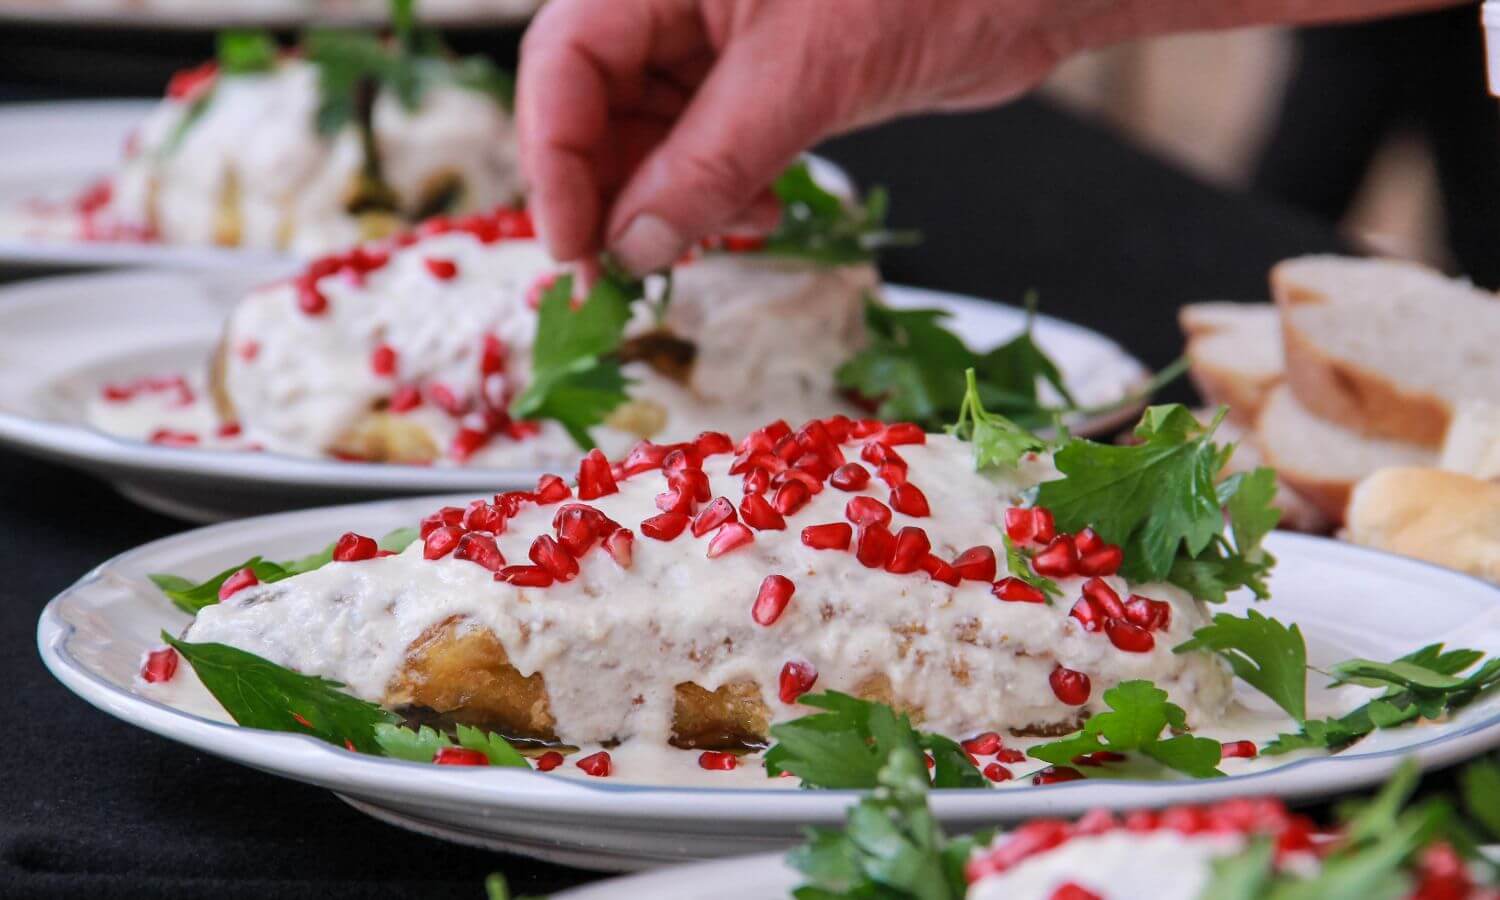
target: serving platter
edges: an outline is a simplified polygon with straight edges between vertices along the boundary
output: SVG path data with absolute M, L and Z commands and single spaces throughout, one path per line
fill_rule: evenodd
M 160 631 L 179 632 L 189 621 L 146 578 L 157 571 L 204 577 L 256 554 L 288 559 L 323 545 L 352 526 L 371 534 L 410 523 L 446 498 L 409 498 L 275 515 L 212 526 L 154 542 L 102 564 L 48 604 L 38 623 L 38 643 L 44 663 L 73 692 L 104 711 L 160 735 L 249 766 L 333 790 L 357 808 L 386 821 L 439 837 L 591 868 L 625 870 L 663 863 L 775 850 L 797 842 L 805 825 L 837 825 L 858 793 L 758 786 L 655 785 L 499 769 L 455 769 L 356 755 L 305 736 L 240 729 L 200 693 L 160 693 L 137 678 L 143 654 L 160 645 Z M 1500 588 L 1455 572 L 1326 539 L 1275 532 L 1265 546 L 1280 559 L 1264 612 L 1301 625 L 1314 667 L 1355 656 L 1388 660 L 1436 640 L 1500 654 Z M 1297 757 L 1221 779 L 1141 782 L 1103 779 L 1035 787 L 935 791 L 933 810 L 953 832 L 1046 815 L 1074 815 L 1095 807 L 1125 808 L 1208 801 L 1246 794 L 1271 794 L 1301 802 L 1376 784 L 1410 756 L 1426 767 L 1447 765 L 1500 745 L 1499 692 L 1478 700 L 1444 722 L 1377 732 L 1339 755 Z M 1370 694 L 1355 686 L 1329 693 L 1315 675 L 1309 683 L 1309 708 L 1319 715 L 1342 711 Z M 1235 597 L 1226 609 L 1242 612 L 1249 598 Z M 1245 703 L 1258 702 L 1247 687 Z
M 170 448 L 107 435 L 85 424 L 85 406 L 103 383 L 152 374 L 198 372 L 206 365 L 230 308 L 247 290 L 285 272 L 277 267 L 191 271 L 135 270 L 34 280 L 0 289 L 0 442 L 30 454 L 76 466 L 113 482 L 123 493 L 152 508 L 197 521 L 384 496 L 457 492 L 490 493 L 505 489 L 531 489 L 540 470 L 367 464 L 259 453 Z M 1057 361 L 1076 396 L 1086 403 L 1108 403 L 1126 395 L 1146 376 L 1142 365 L 1105 337 L 1079 326 L 1041 316 L 1034 327 L 1037 340 Z M 891 286 L 884 293 L 894 306 L 940 307 L 953 312 L 951 327 L 979 349 L 1007 340 L 1024 326 L 1022 310 L 970 297 Z M 1111 429 L 1135 412 L 1129 409 L 1073 425 L 1083 432 Z
M 257 3 L 190 2 L 175 0 L 0 0 L 0 21 L 67 27 L 211 30 L 228 27 L 290 28 L 306 25 L 341 26 L 381 26 L 390 20 L 386 4 L 380 0 L 283 0 Z M 449 27 L 472 27 L 518 25 L 529 20 L 543 0 L 440 0 L 418 4 L 425 23 Z

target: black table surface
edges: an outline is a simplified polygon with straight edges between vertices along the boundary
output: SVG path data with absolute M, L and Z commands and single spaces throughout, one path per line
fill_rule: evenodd
M 0 893 L 6 897 L 308 897 L 481 897 L 484 874 L 502 870 L 522 893 L 541 893 L 599 877 L 580 871 L 443 843 L 367 819 L 323 790 L 265 775 L 170 742 L 96 711 L 61 687 L 42 667 L 34 645 L 35 621 L 44 603 L 97 563 L 141 543 L 192 526 L 136 507 L 90 476 L 0 450 L 0 681 L 11 694 L 8 734 L 0 741 Z M 885 183 L 894 195 L 892 223 L 924 230 L 924 245 L 891 253 L 885 268 L 891 280 L 1014 301 L 1030 288 L 1039 290 L 1044 311 L 1091 326 L 1111 336 L 1154 367 L 1167 363 L 1181 351 L 1174 311 L 1183 302 L 1207 298 L 1261 299 L 1268 265 L 1291 254 L 1343 249 L 1334 231 L 1267 203 L 1204 183 L 1041 101 L 1026 101 L 995 112 L 907 121 L 834 141 L 823 149 L 864 184 Z

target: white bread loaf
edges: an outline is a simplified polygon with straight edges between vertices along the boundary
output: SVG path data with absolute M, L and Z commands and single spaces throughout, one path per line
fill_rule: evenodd
M 1426 468 L 1389 468 L 1378 471 L 1361 482 L 1353 493 L 1348 512 L 1347 535 L 1352 542 L 1432 562 L 1500 583 L 1500 485 L 1461 474 Z
M 1179 311 L 1179 323 L 1187 337 L 1186 354 L 1190 362 L 1189 375 L 1201 396 L 1210 403 L 1228 405 L 1232 421 L 1248 424 L 1254 421 L 1269 392 L 1283 378 L 1284 362 L 1279 319 L 1275 307 L 1269 304 L 1214 301 L 1186 305 Z

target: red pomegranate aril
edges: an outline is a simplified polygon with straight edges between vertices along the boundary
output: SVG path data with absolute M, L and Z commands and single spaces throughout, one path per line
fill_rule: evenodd
M 539 479 L 535 492 L 536 502 L 542 505 L 550 505 L 572 497 L 572 491 L 563 478 L 554 474 L 544 474 Z
M 669 450 L 667 447 L 655 444 L 648 440 L 643 440 L 635 445 L 622 464 L 624 472 L 629 475 L 660 468 Z
M 1087 674 L 1057 665 L 1049 675 L 1049 683 L 1054 694 L 1061 703 L 1077 707 L 1087 702 L 1091 693 L 1091 680 Z
M 997 573 L 997 560 L 994 552 L 989 546 L 977 546 L 964 551 L 953 561 L 952 565 L 962 579 L 989 582 L 994 581 Z
M 846 523 L 827 523 L 807 526 L 801 531 L 801 540 L 803 544 L 817 550 L 848 550 L 853 537 L 853 527 Z
M 1002 746 L 1002 738 L 997 732 L 983 732 L 970 739 L 961 742 L 961 746 L 969 753 L 978 756 L 993 756 Z
M 772 453 L 787 463 L 801 455 L 802 449 L 791 434 L 781 438 L 773 445 Z
M 753 542 L 754 535 L 750 528 L 738 522 L 731 522 L 722 526 L 710 541 L 707 550 L 707 557 L 713 559 Z
M 806 485 L 797 480 L 791 480 L 783 483 L 776 491 L 772 502 L 775 509 L 784 516 L 794 514 L 799 510 L 809 501 L 811 494 Z
M 930 515 L 930 507 L 924 493 L 914 485 L 909 483 L 904 483 L 893 487 L 890 497 L 890 506 L 895 510 L 911 517 L 926 517 Z
M 890 560 L 895 548 L 895 537 L 884 524 L 872 524 L 859 528 L 856 539 L 855 554 L 860 563 L 870 568 L 883 568 Z
M 466 530 L 488 532 L 494 534 L 499 534 L 504 532 L 506 525 L 506 517 L 502 510 L 493 505 L 482 500 L 477 500 L 470 503 L 463 514 L 462 525 Z
M 785 518 L 760 494 L 748 494 L 743 497 L 739 506 L 740 518 L 747 524 L 759 530 L 781 530 L 786 528 Z
M 1060 885 L 1049 895 L 1048 900 L 1104 900 L 1100 895 L 1083 887 L 1075 882 L 1070 881 Z
M 413 385 L 404 385 L 397 388 L 393 392 L 389 401 L 389 411 L 396 413 L 404 413 L 420 405 L 422 401 L 421 391 Z
M 820 421 L 834 443 L 843 443 L 849 439 L 854 423 L 846 416 L 842 414 L 836 414 Z
M 429 533 L 424 541 L 424 559 L 435 560 L 444 557 L 454 550 L 465 532 L 458 526 L 448 525 L 436 529 Z
M 513 565 L 502 568 L 495 576 L 495 580 L 511 584 L 520 587 L 550 587 L 554 582 L 554 578 L 547 569 L 537 565 Z
M 829 477 L 829 482 L 837 489 L 848 492 L 860 490 L 867 486 L 870 480 L 870 473 L 864 466 L 858 463 L 846 463 L 835 470 Z
M 604 540 L 604 547 L 614 561 L 623 569 L 631 568 L 633 560 L 634 533 L 628 529 L 622 528 L 617 528 Z
M 495 495 L 493 499 L 495 505 L 506 518 L 514 517 L 520 510 L 523 504 L 536 501 L 535 495 L 524 491 L 508 491 L 501 494 Z
M 397 367 L 397 353 L 395 349 L 386 344 L 380 344 L 372 351 L 370 363 L 373 373 L 378 376 L 387 377 L 394 375 Z
M 992 762 L 983 768 L 982 773 L 986 779 L 992 782 L 999 782 L 1008 781 L 1014 778 L 1012 772 L 1006 767 L 996 762 Z
M 931 579 L 957 587 L 962 579 L 960 574 L 956 568 L 934 554 L 929 554 L 921 565 L 921 569 L 928 574 Z
M 699 434 L 694 441 L 694 445 L 701 457 L 723 454 L 732 453 L 734 449 L 734 444 L 731 438 L 723 432 L 706 431 Z
M 865 418 L 854 422 L 851 427 L 851 437 L 862 439 L 871 437 L 884 429 L 884 423 L 877 419 Z
M 148 439 L 149 443 L 171 447 L 181 447 L 194 446 L 199 443 L 199 437 L 195 433 L 163 428 L 152 431 Z
M 1154 648 L 1154 638 L 1149 631 L 1122 619 L 1111 619 L 1105 622 L 1105 631 L 1111 643 L 1117 648 L 1123 651 L 1140 653 L 1149 652 Z
M 1127 758 L 1123 753 L 1101 750 L 1074 756 L 1071 760 L 1072 765 L 1086 767 L 1100 767 L 1108 763 L 1124 762 Z
M 141 677 L 146 683 L 162 683 L 172 679 L 178 667 L 178 655 L 176 650 L 170 647 L 149 651 L 140 673 Z
M 1119 546 L 1107 544 L 1098 549 L 1081 555 L 1076 566 L 1078 574 L 1089 576 L 1099 576 L 1116 574 L 1123 562 L 1123 552 Z
M 618 488 L 608 460 L 601 451 L 595 448 L 580 463 L 577 495 L 580 500 L 590 500 L 618 492 Z
M 805 470 L 796 468 L 789 468 L 771 477 L 771 486 L 777 488 L 793 481 L 800 482 L 807 490 L 810 495 L 818 495 L 824 488 L 823 482 L 820 478 Z
M 1084 527 L 1073 536 L 1075 546 L 1080 556 L 1088 554 L 1103 548 L 1106 544 L 1091 527 Z
M 423 260 L 425 267 L 432 276 L 440 280 L 450 280 L 456 277 L 458 273 L 458 266 L 453 260 L 429 257 Z
M 913 423 L 900 422 L 887 425 L 881 436 L 881 440 L 887 445 L 894 446 L 926 443 L 926 434 L 921 427 Z
M 1081 597 L 1073 606 L 1068 615 L 1077 620 L 1086 632 L 1097 632 L 1102 629 L 1105 618 L 1094 602 L 1087 597 Z
M 705 751 L 699 756 L 698 764 L 700 768 L 713 771 L 728 771 L 736 768 L 738 764 L 738 758 L 734 753 L 717 751 Z
M 922 528 L 914 526 L 905 526 L 897 532 L 891 557 L 886 566 L 887 571 L 897 574 L 917 572 L 930 554 L 931 546 L 929 537 Z
M 709 477 L 700 469 L 685 469 L 669 472 L 666 476 L 666 481 L 671 488 L 683 491 L 693 502 L 706 502 L 712 497 Z
M 1045 603 L 1047 598 L 1042 590 L 1016 577 L 1007 577 L 995 583 L 992 588 L 992 594 L 1003 601 L 1012 602 Z
M 752 619 L 759 625 L 770 626 L 778 620 L 789 603 L 795 591 L 795 585 L 790 579 L 778 574 L 771 574 L 763 580 L 752 608 Z
M 479 369 L 482 375 L 489 375 L 503 372 L 506 368 L 507 352 L 505 344 L 496 336 L 492 334 L 485 334 L 482 339 Z
M 1034 528 L 1033 540 L 1040 544 L 1050 543 L 1056 535 L 1055 519 L 1053 513 L 1045 507 L 1032 507 L 1032 513 Z
M 306 315 L 315 316 L 323 314 L 327 309 L 328 301 L 311 280 L 305 279 L 299 279 L 296 283 L 296 300 L 298 308 Z
M 432 762 L 442 765 L 473 766 L 489 766 L 489 757 L 481 751 L 459 747 L 447 746 L 438 748 Z
M 1065 534 L 1056 537 L 1032 557 L 1032 566 L 1036 573 L 1050 578 L 1067 577 L 1074 574 L 1077 563 L 1077 551 L 1071 538 Z
M 489 441 L 489 435 L 482 431 L 469 428 L 461 428 L 455 435 L 449 449 L 449 456 L 457 461 L 464 461 L 468 459 Z
M 864 445 L 861 449 L 861 459 L 877 466 L 882 466 L 890 464 L 897 464 L 905 467 L 906 463 L 905 459 L 889 445 L 880 441 L 873 441 Z
M 536 758 L 536 770 L 544 772 L 552 771 L 557 768 L 565 762 L 565 758 L 562 753 L 555 751 L 548 751 Z
M 1003 747 L 995 754 L 997 761 L 1007 764 L 1013 764 L 1021 762 L 1025 760 L 1025 753 L 1017 749 Z
M 680 512 L 665 512 L 642 521 L 640 525 L 640 530 L 643 535 L 662 541 L 671 541 L 680 535 L 688 526 L 691 520 L 687 514 Z
M 493 537 L 479 533 L 468 533 L 461 538 L 454 552 L 454 558 L 473 562 L 492 572 L 498 571 L 505 563 L 504 557 L 499 550 Z
M 336 543 L 332 555 L 333 560 L 339 562 L 350 562 L 366 560 L 374 558 L 379 549 L 377 542 L 372 538 L 349 532 L 342 535 Z
M 432 402 L 451 416 L 457 417 L 463 415 L 468 409 L 468 403 L 467 398 L 461 398 L 447 385 L 440 383 L 428 384 L 426 391 L 427 395 Z
M 680 513 L 691 516 L 694 510 L 694 505 L 690 491 L 675 488 L 655 495 L 655 506 L 663 513 Z
M 1132 624 L 1151 631 L 1165 631 L 1169 629 L 1171 618 L 1171 607 L 1168 603 L 1132 594 L 1125 604 L 1125 619 Z
M 783 667 L 778 677 L 779 698 L 783 703 L 791 704 L 812 688 L 816 682 L 818 675 L 816 668 L 810 663 L 799 661 L 788 661 Z
M 1084 775 L 1075 769 L 1065 766 L 1049 766 L 1032 776 L 1032 785 L 1048 785 L 1084 779 Z
M 222 583 L 218 591 L 218 598 L 222 603 L 239 591 L 259 584 L 259 580 L 253 569 L 247 566 L 237 571 Z
M 1082 593 L 1095 607 L 1098 612 L 1106 619 L 1124 618 L 1126 614 L 1125 607 L 1118 595 L 1110 585 L 1101 578 L 1095 577 L 1086 582 L 1082 588 Z
M 771 478 L 769 471 L 762 467 L 756 466 L 746 472 L 743 481 L 743 494 L 764 494 L 769 487 Z
M 678 472 L 689 469 L 702 469 L 702 458 L 694 446 L 690 444 L 678 445 L 667 454 L 663 461 L 663 469 L 669 472 Z
M 820 483 L 831 476 L 834 466 L 830 465 L 826 460 L 814 453 L 806 453 L 799 457 L 793 462 L 793 469 L 805 473 Z
M 694 537 L 700 537 L 728 522 L 734 521 L 737 516 L 734 505 L 727 499 L 723 497 L 717 497 L 693 518 L 691 529 Z
M 857 526 L 879 525 L 888 526 L 892 520 L 893 515 L 891 509 L 879 500 L 869 496 L 857 496 L 849 500 L 845 508 L 845 516 Z
M 612 772 L 612 760 L 610 754 L 606 751 L 600 751 L 578 760 L 575 765 L 587 774 L 596 777 L 608 777 Z
M 566 582 L 576 577 L 580 571 L 576 557 L 549 535 L 539 535 L 529 547 L 528 555 L 532 562 L 546 569 L 555 580 Z
M 1004 525 L 1008 537 L 1017 544 L 1023 544 L 1032 540 L 1036 532 L 1034 509 L 1013 507 L 1006 510 L 1004 516 Z
M 1234 758 L 1254 759 L 1258 754 L 1258 749 L 1254 741 L 1248 740 L 1239 740 L 1221 744 L 1221 759 Z

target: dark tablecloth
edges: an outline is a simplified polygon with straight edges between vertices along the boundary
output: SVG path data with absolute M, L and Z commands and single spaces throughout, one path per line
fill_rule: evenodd
M 484 874 L 503 870 L 521 892 L 540 893 L 587 880 L 587 873 L 445 844 L 366 819 L 325 791 L 261 774 L 166 741 L 94 710 L 62 688 L 41 666 L 34 645 L 35 620 L 44 603 L 95 564 L 135 545 L 190 526 L 137 508 L 92 478 L 0 450 L 0 683 L 10 698 L 7 733 L 0 740 L 0 890 L 4 897 L 320 898 L 481 897 Z M 1284 255 L 1340 248 L 1335 234 L 1280 208 L 1206 185 L 1092 127 L 1039 102 L 1024 102 L 996 112 L 912 121 L 835 141 L 824 149 L 865 184 L 884 183 L 893 191 L 893 223 L 923 229 L 925 245 L 891 254 L 886 269 L 892 280 L 1011 300 L 1036 287 L 1047 312 L 1087 324 L 1117 339 L 1152 365 L 1165 364 L 1181 350 L 1174 309 L 1188 299 L 1263 297 L 1267 266 Z

